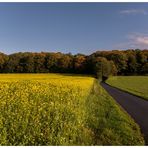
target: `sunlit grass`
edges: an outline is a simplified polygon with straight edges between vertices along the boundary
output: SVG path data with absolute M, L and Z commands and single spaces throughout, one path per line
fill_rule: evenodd
M 131 93 L 136 95 L 139 96 L 144 97 L 142 98 L 148 99 L 148 76 L 115 76 L 117 77 L 112 77 L 107 80 L 107 83 L 111 85 L 119 88 Z

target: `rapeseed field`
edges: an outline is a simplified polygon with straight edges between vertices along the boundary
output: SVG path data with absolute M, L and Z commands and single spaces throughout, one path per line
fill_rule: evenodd
M 1 74 L 0 77 L 0 145 L 9 145 L 13 146 L 20 145 L 87 145 L 143 145 L 144 141 L 138 126 L 115 102 L 98 83 L 97 80 L 89 76 L 70 75 L 50 74 Z

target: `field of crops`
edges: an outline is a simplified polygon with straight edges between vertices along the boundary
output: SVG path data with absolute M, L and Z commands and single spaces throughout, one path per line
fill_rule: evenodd
M 148 100 L 148 76 L 115 76 L 117 77 L 112 77 L 107 80 L 107 83 L 111 85 L 126 91 L 136 95 L 144 98 Z
M 97 82 L 94 78 L 86 76 L 68 76 L 56 74 L 1 74 L 0 77 L 0 145 L 143 145 L 144 141 L 137 124 L 124 112 Z

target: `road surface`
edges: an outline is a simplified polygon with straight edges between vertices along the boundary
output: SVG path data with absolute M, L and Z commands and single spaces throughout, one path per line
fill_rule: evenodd
M 105 83 L 101 82 L 101 86 L 115 99 L 118 103 L 119 104 L 125 109 L 127 113 L 129 113 L 131 117 L 135 120 L 135 122 L 139 124 L 140 127 L 145 139 L 146 145 L 148 145 L 148 101 L 145 100 L 141 98 L 125 92 L 111 86 Z

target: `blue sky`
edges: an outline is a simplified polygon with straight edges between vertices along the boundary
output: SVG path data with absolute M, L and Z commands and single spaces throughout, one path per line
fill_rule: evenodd
M 62 52 L 67 53 L 71 52 L 72 54 L 79 53 L 89 54 L 97 50 L 109 50 L 118 49 L 139 48 L 143 49 L 148 48 L 148 3 L 0 3 L 0 51 L 8 54 L 16 52 L 23 52 L 27 51 L 38 52 L 44 51 L 49 52 Z

